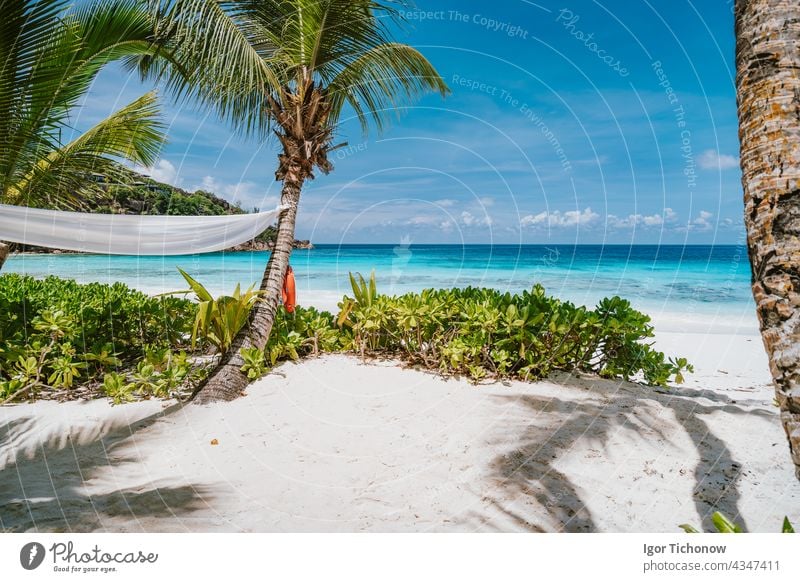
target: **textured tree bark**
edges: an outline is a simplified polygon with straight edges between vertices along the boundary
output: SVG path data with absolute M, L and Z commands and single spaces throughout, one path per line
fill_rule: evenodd
M 745 222 L 752 273 L 752 287 L 764 345 L 768 355 L 782 421 L 788 440 L 796 475 L 800 480 L 800 3 L 796 0 L 735 0 L 737 94 L 745 211 Z
M 253 310 L 248 324 L 243 327 L 234 339 L 231 346 L 214 372 L 197 390 L 192 401 L 197 404 L 203 404 L 220 401 L 229 401 L 241 395 L 249 382 L 248 377 L 240 370 L 244 362 L 240 354 L 241 348 L 256 347 L 262 350 L 268 340 L 279 305 L 283 283 L 293 245 L 297 208 L 305 175 L 300 166 L 295 165 L 290 167 L 284 179 L 281 198 L 281 204 L 288 207 L 280 213 L 275 246 L 271 253 L 260 287 L 266 294 Z
M 10 250 L 8 246 L 0 241 L 0 270 L 2 270 L 3 265 L 7 258 Z

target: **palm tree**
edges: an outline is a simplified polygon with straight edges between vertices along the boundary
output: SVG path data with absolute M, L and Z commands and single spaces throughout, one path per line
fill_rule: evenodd
M 102 67 L 115 60 L 153 54 L 154 19 L 148 8 L 132 0 L 85 4 L 77 10 L 67 10 L 66 0 L 3 0 L 0 27 L 0 141 L 0 203 L 53 207 L 78 207 L 91 188 L 90 174 L 116 175 L 121 159 L 148 166 L 155 161 L 165 137 L 158 113 L 155 92 L 147 93 L 113 113 L 67 143 L 62 142 L 62 135 L 71 131 L 70 116 Z M 9 248 L 3 244 L 0 248 L 0 268 Z
M 234 0 L 222 3 L 212 0 L 169 0 L 159 8 L 160 40 L 175 53 L 203 61 L 202 72 L 188 83 L 178 79 L 172 87 L 187 93 L 202 93 L 202 98 L 249 133 L 272 129 L 281 144 L 276 179 L 282 182 L 281 202 L 284 209 L 278 218 L 277 237 L 261 283 L 265 296 L 253 311 L 249 322 L 236 337 L 229 352 L 194 397 L 197 404 L 238 397 L 249 381 L 242 371 L 241 348 L 264 347 L 271 331 L 292 246 L 299 200 L 304 182 L 314 177 L 313 171 L 329 172 L 333 169 L 328 157 L 342 112 L 348 105 L 366 131 L 371 124 L 380 132 L 402 104 L 426 92 L 435 91 L 445 95 L 449 89 L 431 64 L 415 48 L 391 41 L 393 28 L 400 24 L 404 1 L 360 0 Z M 244 67 L 244 72 L 235 68 L 233 61 Z
M 782 421 L 788 438 L 791 457 L 800 480 L 800 74 L 800 5 L 795 1 L 765 0 L 737 0 L 735 4 L 737 88 L 742 177 L 748 247 L 752 270 L 752 286 L 763 340 L 769 359 Z

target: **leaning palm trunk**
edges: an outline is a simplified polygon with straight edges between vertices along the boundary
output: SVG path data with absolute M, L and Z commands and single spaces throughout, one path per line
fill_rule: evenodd
M 240 368 L 245 364 L 240 352 L 244 348 L 256 347 L 263 350 L 269 338 L 279 305 L 279 300 L 294 240 L 297 209 L 303 184 L 307 178 L 313 178 L 312 169 L 316 167 L 327 173 L 332 168 L 327 158 L 332 130 L 327 125 L 331 106 L 323 91 L 307 80 L 297 92 L 284 87 L 277 98 L 269 98 L 271 113 L 281 129 L 276 133 L 283 146 L 276 178 L 283 182 L 281 202 L 286 208 L 279 216 L 276 240 L 261 283 L 261 289 L 265 291 L 264 298 L 256 304 L 248 324 L 241 329 L 223 359 L 208 380 L 198 388 L 193 401 L 200 404 L 223 400 L 232 400 L 240 395 L 250 381 Z
M 263 350 L 269 338 L 279 305 L 279 301 L 294 239 L 297 208 L 304 179 L 298 166 L 292 173 L 292 177 L 284 180 L 281 199 L 282 205 L 286 207 L 280 215 L 277 230 L 277 237 L 260 286 L 261 290 L 265 291 L 264 297 L 256 304 L 248 324 L 238 333 L 219 365 L 205 383 L 199 387 L 193 401 L 198 404 L 220 401 L 232 400 L 241 394 L 249 382 L 247 376 L 241 371 L 244 361 L 240 352 L 244 348 L 256 347 Z
M 736 0 L 736 38 L 737 92 L 747 239 L 752 271 L 752 287 L 763 340 L 768 356 L 783 425 L 786 432 L 797 477 L 800 478 L 800 75 L 800 4 L 795 0 Z
M 178 54 L 207 56 L 210 69 L 204 65 L 191 70 L 210 71 L 210 87 L 190 88 L 201 93 L 210 88 L 209 100 L 219 99 L 215 106 L 244 130 L 273 128 L 282 146 L 276 178 L 283 183 L 282 199 L 289 207 L 280 217 L 276 244 L 263 279 L 264 299 L 256 305 L 247 326 L 242 328 L 220 365 L 195 395 L 194 401 L 200 403 L 231 399 L 240 395 L 248 381 L 242 370 L 241 348 L 266 346 L 279 305 L 279 295 L 292 246 L 297 206 L 303 184 L 317 170 L 327 174 L 332 168 L 327 156 L 344 107 L 349 105 L 366 134 L 370 120 L 379 131 L 402 105 L 431 90 L 446 96 L 449 90 L 433 66 L 415 48 L 392 41 L 391 35 L 410 3 L 406 0 L 271 0 L 221 3 L 210 0 L 166 0 L 165 45 L 176 45 Z M 224 54 L 239 55 L 243 73 L 231 70 L 226 59 L 218 58 L 220 46 L 230 47 Z M 197 34 L 197 22 L 209 24 Z M 239 79 L 245 79 L 244 87 L 239 87 Z M 221 74 L 223 82 L 214 81 Z
M 10 250 L 8 246 L 4 243 L 0 243 L 0 270 L 2 270 L 3 265 L 7 258 Z

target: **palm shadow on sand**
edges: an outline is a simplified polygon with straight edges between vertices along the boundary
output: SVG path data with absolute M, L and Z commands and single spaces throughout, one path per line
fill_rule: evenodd
M 35 415 L 12 420 L 0 426 L 0 460 L 7 459 L 0 467 L 0 531 L 81 532 L 104 531 L 155 531 L 139 523 L 140 519 L 169 517 L 169 531 L 186 531 L 190 528 L 180 526 L 181 518 L 190 516 L 194 511 L 207 508 L 206 501 L 212 498 L 209 487 L 188 485 L 157 487 L 142 474 L 142 485 L 136 488 L 116 489 L 106 493 L 91 493 L 92 481 L 101 473 L 113 475 L 113 469 L 137 462 L 135 439 L 137 432 L 180 409 L 180 405 L 175 405 L 130 424 L 106 421 L 98 428 L 73 431 L 68 435 L 37 435 Z M 135 526 L 124 530 L 110 524 L 111 518 L 121 518 Z
M 763 403 L 735 401 L 718 393 L 685 388 L 673 388 L 666 392 L 633 384 L 592 378 L 588 390 L 602 400 L 565 400 L 531 395 L 497 396 L 527 410 L 531 418 L 541 415 L 564 419 L 553 431 L 553 422 L 544 422 L 545 426 L 529 425 L 520 429 L 516 445 L 491 461 L 490 471 L 498 493 L 483 497 L 483 510 L 470 512 L 466 519 L 475 529 L 500 529 L 492 514 L 505 516 L 518 529 L 534 532 L 558 531 L 571 532 L 590 532 L 599 530 L 576 485 L 556 467 L 558 461 L 582 438 L 589 438 L 603 446 L 607 444 L 613 431 L 623 428 L 633 430 L 643 439 L 656 437 L 668 442 L 670 435 L 665 435 L 636 408 L 648 403 L 657 403 L 673 412 L 684 433 L 690 438 L 699 458 L 694 470 L 693 502 L 705 530 L 712 531 L 711 515 L 716 511 L 722 512 L 747 528 L 738 506 L 740 497 L 737 486 L 742 470 L 723 441 L 712 432 L 703 417 L 719 411 L 734 415 L 754 415 L 774 417 L 774 413 L 762 408 L 747 410 L 742 405 L 763 405 Z M 548 519 L 542 522 L 524 508 L 530 501 L 544 509 Z M 676 515 L 675 532 L 682 518 Z

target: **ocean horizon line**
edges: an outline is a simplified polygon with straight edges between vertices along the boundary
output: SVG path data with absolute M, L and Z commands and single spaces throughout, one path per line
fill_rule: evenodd
M 713 249 L 730 248 L 747 249 L 747 245 L 743 243 L 688 244 L 664 243 L 635 243 L 631 244 L 621 243 L 404 243 L 400 242 L 394 243 L 336 243 L 312 242 L 312 249 L 295 249 L 295 251 L 312 251 L 316 248 L 356 248 L 363 247 L 394 248 L 398 247 L 411 248 L 419 247 L 452 248 L 550 248 L 554 247 L 569 248 L 649 248 L 654 249 L 658 248 L 671 249 L 683 248 L 692 249 L 715 248 Z M 231 251 L 223 250 L 217 252 L 224 253 Z M 268 251 L 252 251 L 256 252 L 270 252 Z

